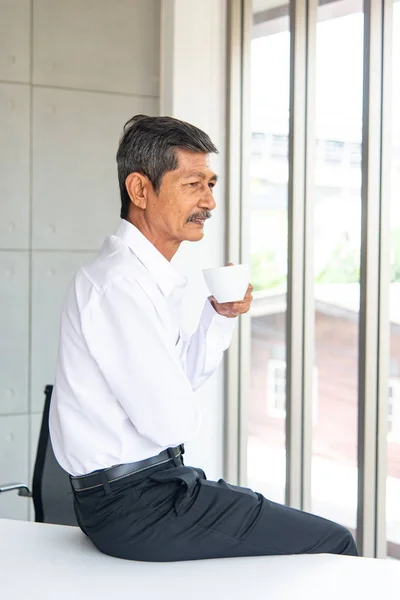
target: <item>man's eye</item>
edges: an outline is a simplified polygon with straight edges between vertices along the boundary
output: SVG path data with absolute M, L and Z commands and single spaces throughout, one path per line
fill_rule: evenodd
M 198 185 L 200 183 L 197 181 L 195 182 L 189 182 L 188 185 L 193 187 Z
M 209 186 L 210 190 L 213 191 L 215 186 L 215 185 L 214 183 L 210 183 Z

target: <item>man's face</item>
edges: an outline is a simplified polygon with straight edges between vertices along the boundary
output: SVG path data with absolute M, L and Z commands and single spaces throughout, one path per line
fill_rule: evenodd
M 165 174 L 162 180 L 158 195 L 151 193 L 146 211 L 152 229 L 157 231 L 157 236 L 167 242 L 178 243 L 185 241 L 200 241 L 204 234 L 204 223 L 211 215 L 210 211 L 214 209 L 216 205 L 213 195 L 213 191 L 217 178 L 209 166 L 207 153 L 197 153 L 185 150 L 177 150 L 178 168 Z

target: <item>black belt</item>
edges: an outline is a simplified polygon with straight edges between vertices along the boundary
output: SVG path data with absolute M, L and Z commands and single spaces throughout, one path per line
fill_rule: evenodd
M 70 476 L 71 484 L 75 491 L 81 491 L 91 489 L 109 484 L 118 480 L 160 464 L 166 463 L 177 458 L 184 453 L 184 445 L 182 444 L 174 448 L 170 448 L 155 456 L 136 462 L 117 465 L 105 469 L 99 470 L 89 474 L 80 476 Z

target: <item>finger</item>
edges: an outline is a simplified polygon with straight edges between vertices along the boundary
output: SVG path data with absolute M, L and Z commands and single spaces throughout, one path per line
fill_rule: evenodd
M 234 303 L 234 306 L 241 306 L 245 304 L 247 304 L 253 300 L 253 297 L 251 293 L 246 293 L 245 297 L 241 300 Z
M 228 310 L 236 310 L 241 307 L 242 307 L 250 302 L 249 301 L 253 299 L 253 296 L 246 293 L 245 297 L 241 300 L 236 301 L 232 302 L 227 302 L 221 304 Z
M 247 303 L 247 301 L 243 299 L 243 300 L 226 303 L 222 304 L 228 309 L 226 310 L 237 310 L 245 304 Z

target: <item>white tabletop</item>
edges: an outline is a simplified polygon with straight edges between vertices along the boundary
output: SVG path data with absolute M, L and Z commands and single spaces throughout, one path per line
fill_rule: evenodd
M 234 600 L 238 599 L 299 600 L 400 600 L 400 562 L 325 555 L 241 558 L 165 563 L 143 563 L 112 558 L 98 552 L 77 528 L 0 519 L 0 592 L 2 598 L 14 600 L 115 600 L 129 598 L 141 600 Z

